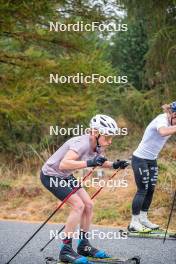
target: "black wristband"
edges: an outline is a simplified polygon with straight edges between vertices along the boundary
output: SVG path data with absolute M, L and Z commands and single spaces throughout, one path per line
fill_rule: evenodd
M 95 165 L 93 161 L 94 160 L 87 160 L 87 167 L 95 167 Z

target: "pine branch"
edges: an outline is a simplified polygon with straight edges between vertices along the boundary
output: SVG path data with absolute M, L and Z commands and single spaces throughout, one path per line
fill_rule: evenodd
M 74 45 L 69 43 L 69 42 L 59 39 L 49 39 L 45 37 L 41 36 L 37 34 L 26 32 L 20 32 L 14 33 L 16 32 L 11 32 L 3 31 L 2 34 L 10 36 L 17 39 L 21 39 L 20 38 L 28 42 L 32 40 L 33 41 L 42 41 L 54 44 L 60 46 L 61 46 L 68 49 L 72 49 L 76 51 L 80 51 L 80 49 Z

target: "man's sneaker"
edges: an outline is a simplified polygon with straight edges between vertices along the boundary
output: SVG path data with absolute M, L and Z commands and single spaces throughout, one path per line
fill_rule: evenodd
M 68 263 L 81 264 L 90 264 L 90 263 L 86 257 L 82 256 L 77 253 L 72 249 L 71 245 L 64 244 L 60 252 L 59 257 L 60 261 Z
M 151 229 L 147 228 L 140 223 L 141 222 L 135 221 L 137 222 L 131 222 L 129 226 L 128 227 L 128 231 L 131 232 L 148 233 L 152 232 L 151 231 Z
M 92 246 L 88 240 L 89 239 L 82 239 L 81 241 L 80 239 L 77 250 L 78 254 L 89 257 L 99 258 L 103 259 L 104 258 L 110 258 L 110 257 L 105 251 L 96 249 L 96 248 Z
M 140 211 L 140 213 L 139 220 L 142 225 L 153 230 L 159 229 L 159 225 L 153 223 L 148 219 L 148 215 L 146 211 Z
M 150 230 L 155 230 L 159 229 L 159 225 L 153 223 L 149 220 L 147 219 L 145 220 L 140 220 L 140 223 L 147 228 L 152 229 Z

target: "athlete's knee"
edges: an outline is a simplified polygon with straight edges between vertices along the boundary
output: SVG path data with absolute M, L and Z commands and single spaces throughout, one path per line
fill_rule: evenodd
M 146 195 L 148 191 L 148 189 L 138 189 L 136 194 L 142 196 L 146 196 Z
M 94 204 L 92 200 L 88 200 L 90 201 L 86 201 L 84 205 L 85 205 L 85 210 L 91 212 L 93 209 Z
M 78 213 L 81 214 L 83 213 L 85 206 L 84 204 L 81 200 L 79 201 L 73 205 L 74 210 Z

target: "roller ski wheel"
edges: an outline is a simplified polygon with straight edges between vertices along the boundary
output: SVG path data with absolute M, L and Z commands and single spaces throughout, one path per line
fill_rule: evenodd
M 174 234 L 169 234 L 169 237 L 175 239 L 176 239 L 176 232 L 175 234 L 173 233 Z
M 52 257 L 46 257 L 45 259 L 45 263 L 48 264 L 57 264 L 62 263 Z
M 134 263 L 135 264 L 140 264 L 141 258 L 138 256 L 136 256 L 131 259 Z

